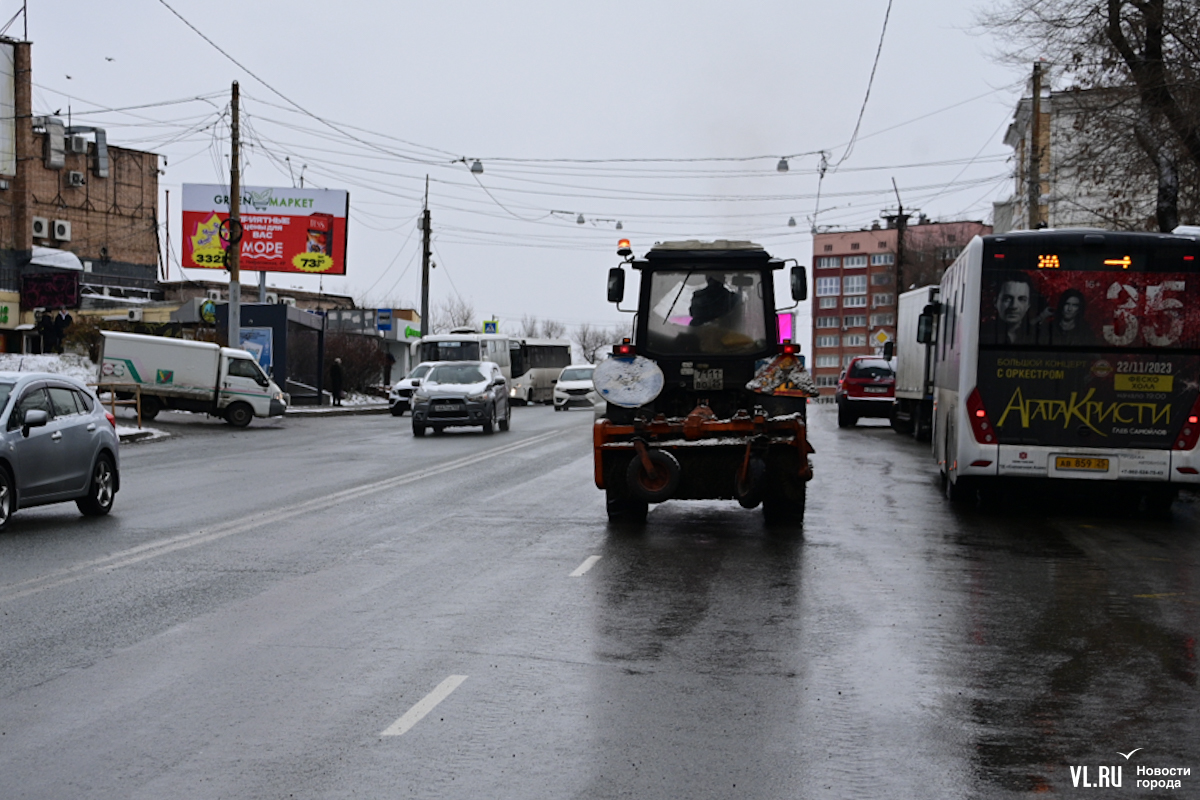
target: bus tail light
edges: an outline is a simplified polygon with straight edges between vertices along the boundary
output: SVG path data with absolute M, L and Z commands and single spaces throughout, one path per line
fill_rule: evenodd
M 968 398 L 967 403 L 967 409 L 971 427 L 976 441 L 982 444 L 998 444 L 995 432 L 983 404 L 978 388 L 974 388 Z
M 1175 444 L 1174 450 L 1190 450 L 1195 448 L 1200 437 L 1200 396 L 1198 396 L 1185 420 L 1184 425 Z

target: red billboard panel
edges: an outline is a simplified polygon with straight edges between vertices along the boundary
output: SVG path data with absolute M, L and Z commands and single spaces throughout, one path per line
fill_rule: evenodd
M 346 274 L 346 227 L 348 208 L 348 193 L 341 190 L 302 189 L 271 187 L 243 187 L 239 213 L 243 231 L 240 246 L 240 270 L 339 275 Z M 183 266 L 189 268 L 225 269 L 229 234 L 229 203 L 228 186 L 185 184 L 183 188 Z

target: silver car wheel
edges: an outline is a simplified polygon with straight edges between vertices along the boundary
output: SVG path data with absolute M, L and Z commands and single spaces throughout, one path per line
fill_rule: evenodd
M 11 490 L 10 479 L 7 473 L 0 467 L 0 529 L 4 528 L 7 524 L 12 514 L 13 495 Z
M 114 483 L 114 475 L 110 464 L 106 460 L 102 459 L 96 463 L 94 478 L 94 484 L 95 498 L 98 505 L 107 507 L 112 504 L 114 497 L 113 487 Z

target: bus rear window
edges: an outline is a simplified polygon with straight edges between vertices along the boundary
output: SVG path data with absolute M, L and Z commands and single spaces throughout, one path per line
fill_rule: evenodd
M 420 361 L 475 361 L 480 360 L 479 344 L 475 342 L 453 341 L 422 342 Z
M 980 344 L 1025 349 L 1104 349 L 1115 348 L 1192 349 L 1200 347 L 1200 309 L 1183 302 L 1189 291 L 1195 293 L 1200 275 L 1187 271 L 1182 252 L 1122 251 L 1095 248 L 1032 247 L 985 253 L 981 299 Z

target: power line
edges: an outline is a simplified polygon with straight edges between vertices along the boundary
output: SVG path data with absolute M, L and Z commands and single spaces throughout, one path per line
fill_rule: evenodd
M 839 161 L 832 166 L 835 170 L 849 157 L 854 148 L 863 117 L 866 109 L 883 46 L 893 0 L 888 0 L 887 6 L 878 45 L 865 94 L 855 126 L 846 150 Z

